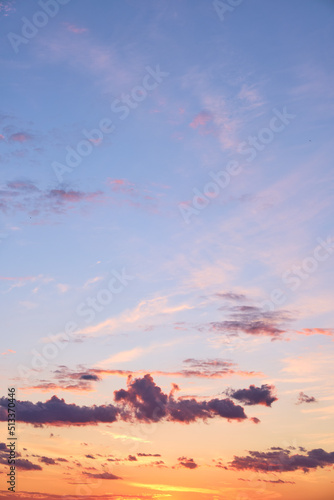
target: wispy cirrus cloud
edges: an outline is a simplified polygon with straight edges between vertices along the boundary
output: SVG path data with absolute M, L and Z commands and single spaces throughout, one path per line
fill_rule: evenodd
M 271 337 L 272 340 L 276 340 L 283 337 L 283 336 L 287 331 L 286 325 L 290 323 L 294 318 L 291 312 L 282 310 L 280 311 L 265 311 L 257 306 L 242 305 L 229 308 L 230 313 L 229 314 L 230 318 L 226 320 L 213 322 L 208 325 L 211 331 L 226 333 L 244 333 L 255 336 L 258 335 Z M 226 310 L 225 306 L 222 310 Z
M 100 381 L 106 377 L 114 376 L 119 377 L 141 377 L 147 373 L 147 370 L 129 370 L 101 368 L 96 368 L 82 369 L 78 371 L 71 370 L 65 366 L 62 366 L 53 372 L 51 381 L 44 380 L 28 386 L 21 386 L 20 390 L 26 392 L 50 392 L 61 391 L 76 392 L 80 391 L 87 392 L 94 390 L 94 384 Z M 150 374 L 154 376 L 180 378 L 185 378 L 222 379 L 231 377 L 252 378 L 263 378 L 265 373 L 254 371 L 246 371 L 239 369 L 237 364 L 229 360 L 219 359 L 220 358 L 202 360 L 189 358 L 184 361 L 184 369 L 176 371 L 151 370 Z M 141 355 L 142 351 L 139 348 L 121 352 L 99 364 L 103 366 L 117 362 L 130 361 Z M 159 344 L 158 348 L 171 345 L 176 342 Z M 266 390 L 268 386 L 263 386 L 263 396 L 268 395 Z M 157 346 L 153 345 L 152 348 L 145 352 L 151 352 Z
M 28 141 L 32 139 L 33 138 L 29 133 L 25 132 L 16 132 L 18 133 L 14 133 L 9 136 L 8 140 L 12 142 L 16 142 L 23 143 Z
M 103 199 L 102 191 L 88 192 L 72 189 L 68 187 L 52 189 L 45 189 L 39 188 L 33 181 L 20 180 L 8 182 L 0 188 L 0 210 L 7 215 L 22 211 L 31 217 L 35 217 L 41 215 L 62 214 L 81 203 L 100 203 Z
M 140 326 L 144 320 L 160 316 L 161 317 L 179 312 L 193 309 L 196 306 L 186 303 L 170 304 L 170 296 L 161 296 L 150 299 L 145 299 L 140 301 L 134 308 L 125 311 L 116 317 L 110 318 L 97 324 L 83 328 L 80 332 L 80 334 L 91 336 L 96 336 L 105 335 L 111 333 L 117 329 L 121 328 L 123 329 L 132 328 L 136 325 Z
M 77 35 L 80 34 L 82 34 L 88 31 L 88 29 L 86 28 L 77 26 L 77 25 L 66 22 L 64 23 L 63 23 L 67 30 L 68 31 Z

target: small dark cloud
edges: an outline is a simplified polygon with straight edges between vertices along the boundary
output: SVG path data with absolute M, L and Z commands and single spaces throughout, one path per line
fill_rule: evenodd
M 225 292 L 223 293 L 215 293 L 214 296 L 220 298 L 233 301 L 241 301 L 246 300 L 246 296 L 243 294 L 234 293 L 230 292 Z
M 46 464 L 47 465 L 56 465 L 56 461 L 52 458 L 46 457 L 47 456 L 43 456 L 38 460 L 41 462 Z
M 197 462 L 196 464 L 193 458 L 179 457 L 178 460 L 180 466 L 190 469 L 194 469 L 198 467 L 198 466 Z
M 25 470 L 33 471 L 34 470 L 43 470 L 41 466 L 33 463 L 27 459 L 19 459 L 21 458 L 17 459 L 16 458 L 15 465 L 18 469 Z
M 97 375 L 93 374 L 92 374 L 86 373 L 88 374 L 83 374 L 80 376 L 80 380 L 93 381 L 99 381 L 100 379 Z
M 157 454 L 143 453 L 137 453 L 137 456 L 142 457 L 161 457 L 161 454 Z
M 255 385 L 250 385 L 248 389 L 242 389 L 238 390 L 228 389 L 226 392 L 229 396 L 247 405 L 262 405 L 270 407 L 272 403 L 279 399 L 273 394 L 275 387 L 270 385 L 265 384 L 260 387 L 256 387 Z
M 304 403 L 316 403 L 318 402 L 315 397 L 306 395 L 304 392 L 300 392 L 296 403 L 298 405 Z
M 101 473 L 94 473 L 84 472 L 82 473 L 88 477 L 99 479 L 110 480 L 115 480 L 122 479 L 122 478 L 113 474 L 107 472 Z

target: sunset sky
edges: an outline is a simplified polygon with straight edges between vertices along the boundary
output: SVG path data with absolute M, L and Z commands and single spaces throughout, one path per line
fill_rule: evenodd
M 23 500 L 332 500 L 334 487 L 334 411 L 333 372 L 334 230 L 333 226 L 334 6 L 333 0 L 95 0 L 0 0 L 1 44 L 0 164 L 1 257 L 0 288 L 2 307 L 0 425 L 0 500 L 16 497 Z M 16 494 L 7 491 L 7 387 L 17 388 L 17 435 Z

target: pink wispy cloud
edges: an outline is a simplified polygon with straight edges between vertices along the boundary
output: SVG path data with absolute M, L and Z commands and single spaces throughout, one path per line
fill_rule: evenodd
M 213 119 L 213 117 L 211 113 L 207 111 L 203 110 L 195 116 L 193 120 L 190 124 L 190 128 L 191 127 L 195 129 L 201 126 L 205 126 L 207 123 Z
M 9 140 L 13 142 L 17 142 L 22 143 L 32 139 L 32 136 L 29 134 L 25 132 L 18 132 L 10 135 Z
M 296 332 L 296 333 L 307 336 L 316 335 L 334 336 L 334 329 L 329 328 L 323 329 L 325 328 L 306 328 Z
M 1 356 L 5 356 L 9 354 L 13 354 L 17 352 L 11 349 L 8 349 L 8 350 L 2 353 L 1 352 Z
M 79 27 L 73 24 L 68 23 L 64 23 L 64 24 L 66 27 L 66 29 L 72 33 L 77 34 L 81 34 L 87 32 L 88 30 L 87 28 Z
M 59 189 L 40 189 L 37 185 L 30 181 L 22 181 L 21 180 L 8 182 L 0 189 L 1 200 L 0 205 L 0 210 L 5 213 L 14 212 L 25 212 L 34 217 L 46 213 L 47 215 L 64 213 L 69 210 L 82 203 L 101 203 L 104 199 L 104 194 L 100 191 L 89 192 L 71 189 L 67 187 Z

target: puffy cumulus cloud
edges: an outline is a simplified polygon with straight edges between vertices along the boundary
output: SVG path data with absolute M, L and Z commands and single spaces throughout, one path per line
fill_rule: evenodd
M 119 411 L 115 406 L 111 405 L 86 407 L 88 406 L 79 406 L 75 404 L 67 404 L 64 399 L 60 399 L 56 395 L 44 403 L 42 402 L 33 403 L 28 401 L 16 401 L 17 420 L 36 425 L 42 424 L 63 425 L 75 425 L 96 424 L 100 422 L 110 423 L 114 422 L 117 418 Z M 7 400 L 4 398 L 0 398 L 0 420 L 6 420 L 6 408 Z
M 240 470 L 251 470 L 265 472 L 289 472 L 298 470 L 302 470 L 306 473 L 313 469 L 322 468 L 334 465 L 334 452 L 329 453 L 320 448 L 309 451 L 305 451 L 305 455 L 299 454 L 292 454 L 290 449 L 273 448 L 268 452 L 250 451 L 248 456 L 244 457 L 235 456 L 233 460 L 229 465 L 229 469 Z
M 296 403 L 298 405 L 304 403 L 316 403 L 318 402 L 315 397 L 306 395 L 304 392 L 300 392 Z
M 122 389 L 114 392 L 116 402 L 122 403 L 134 412 L 136 419 L 149 422 L 152 421 L 158 421 L 164 418 L 171 421 L 187 423 L 193 422 L 200 419 L 204 420 L 218 416 L 231 420 L 243 420 L 247 418 L 242 407 L 236 405 L 229 399 L 215 399 L 200 402 L 195 399 L 181 399 L 175 400 L 172 393 L 168 396 L 161 391 L 160 387 L 157 386 L 150 375 L 146 374 L 143 378 L 134 380 L 130 377 L 128 380 L 128 390 Z
M 116 402 L 120 402 L 125 404 L 135 411 L 136 418 L 139 420 L 150 421 L 155 421 L 165 417 L 167 413 L 167 408 L 168 396 L 162 392 L 160 387 L 155 384 L 151 375 L 147 374 L 142 378 L 133 379 L 129 377 L 128 390 L 121 389 L 117 391 L 114 391 L 114 398 Z
M 193 458 L 179 457 L 178 459 L 179 465 L 185 468 L 192 469 L 194 469 L 198 467 L 198 466 L 197 462 L 196 464 Z
M 130 421 L 155 422 L 165 419 L 169 421 L 187 423 L 219 417 L 229 420 L 244 421 L 247 417 L 243 408 L 235 403 L 229 398 L 220 399 L 214 398 L 210 400 L 200 401 L 194 398 L 174 398 L 175 388 L 167 395 L 156 384 L 149 373 L 143 377 L 134 379 L 130 376 L 128 377 L 127 388 L 114 391 L 114 398 L 116 405 L 111 404 L 98 406 L 79 406 L 75 404 L 67 404 L 64 399 L 60 399 L 55 395 L 45 402 L 34 403 L 27 401 L 17 401 L 17 420 L 38 426 L 47 425 L 92 425 L 100 423 L 112 423 L 118 420 Z M 0 397 L 0 421 L 5 421 L 7 417 L 6 410 L 7 400 Z
M 279 399 L 273 394 L 275 387 L 270 385 L 265 384 L 260 387 L 256 387 L 255 385 L 250 385 L 248 389 L 241 389 L 237 390 L 229 389 L 226 392 L 229 396 L 247 405 L 262 405 L 270 407 L 272 403 Z

